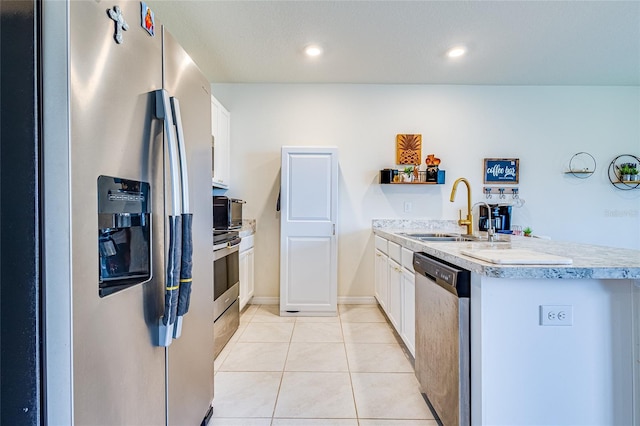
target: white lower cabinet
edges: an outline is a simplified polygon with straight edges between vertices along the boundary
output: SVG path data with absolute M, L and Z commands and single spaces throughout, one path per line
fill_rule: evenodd
M 404 342 L 411 354 L 415 357 L 415 277 L 412 264 L 413 258 L 413 252 L 395 243 L 375 235 L 375 296 L 398 334 Z M 388 254 L 382 251 L 386 250 Z
M 239 264 L 239 279 L 240 283 L 239 294 L 240 303 L 239 308 L 241 311 L 251 299 L 254 293 L 254 257 L 253 236 L 243 238 L 241 244 L 238 258 Z
M 388 296 L 388 256 L 377 248 L 375 251 L 375 274 L 374 278 L 375 282 L 375 296 L 382 308 L 386 311 Z
M 402 295 L 401 291 L 402 281 L 402 269 L 400 265 L 392 259 L 389 259 L 388 268 L 388 293 L 387 314 L 391 322 L 398 332 L 400 332 L 402 323 L 401 324 L 402 316 Z
M 415 274 L 403 268 L 402 277 L 402 324 L 400 336 L 401 336 L 411 354 L 415 357 L 415 338 L 416 334 L 415 325 Z

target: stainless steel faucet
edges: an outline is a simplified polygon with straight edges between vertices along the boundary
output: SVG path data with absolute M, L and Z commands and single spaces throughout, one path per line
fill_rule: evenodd
M 495 228 L 494 228 L 492 219 L 491 214 L 491 209 L 489 205 L 485 202 L 480 201 L 482 202 L 476 202 L 473 206 L 472 208 L 476 206 L 477 205 L 485 205 L 487 209 L 488 217 L 487 233 L 488 239 L 489 242 L 493 242 L 495 239 Z M 480 213 L 478 213 L 478 217 L 480 217 Z

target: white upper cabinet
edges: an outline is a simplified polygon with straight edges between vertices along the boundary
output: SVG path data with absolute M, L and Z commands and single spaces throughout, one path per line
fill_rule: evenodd
M 230 184 L 230 113 L 213 95 L 211 98 L 212 130 L 211 128 L 212 138 L 212 155 L 213 155 L 212 186 L 223 188 L 228 188 Z

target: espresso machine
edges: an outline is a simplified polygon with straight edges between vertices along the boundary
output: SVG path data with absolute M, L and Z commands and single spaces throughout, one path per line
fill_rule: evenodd
M 491 223 L 491 227 L 494 228 L 497 233 L 508 233 L 511 228 L 512 205 L 489 204 Z M 479 218 L 478 227 L 480 231 L 487 231 L 489 227 L 489 216 L 487 206 L 483 205 L 479 205 Z

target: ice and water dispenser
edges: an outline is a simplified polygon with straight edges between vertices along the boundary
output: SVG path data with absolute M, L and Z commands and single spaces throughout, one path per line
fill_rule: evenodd
M 148 281 L 151 277 L 151 261 L 152 257 L 151 226 L 150 187 L 148 183 L 127 179 L 105 176 L 99 176 L 97 181 L 98 189 L 98 200 L 99 296 L 103 297 L 134 285 Z

